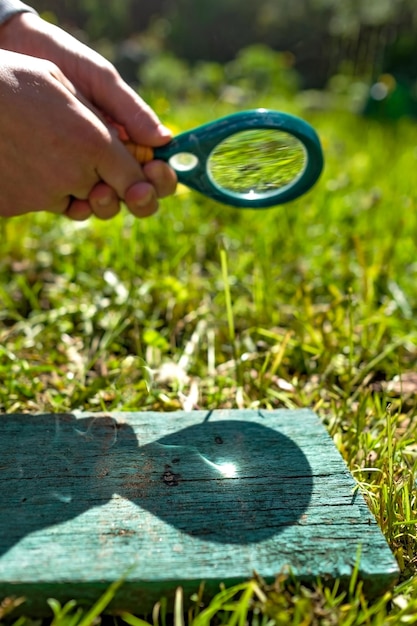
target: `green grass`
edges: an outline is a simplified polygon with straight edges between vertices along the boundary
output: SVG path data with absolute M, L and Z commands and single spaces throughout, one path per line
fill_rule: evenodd
M 298 178 L 304 169 L 306 158 L 304 149 L 300 141 L 293 136 L 279 130 L 265 129 L 261 130 L 248 130 L 238 132 L 222 142 L 212 152 L 208 162 L 208 169 L 212 178 L 219 187 L 235 193 L 244 195 L 253 192 L 264 195 L 269 194 L 291 183 Z
M 348 114 L 325 111 L 307 115 L 322 137 L 327 169 L 319 183 L 306 197 L 269 211 L 240 211 L 218 205 L 186 190 L 164 201 L 158 216 L 138 222 L 125 213 L 110 223 L 94 221 L 80 225 L 43 214 L 2 222 L 0 270 L 0 411 L 143 410 L 174 410 L 182 408 L 312 407 L 321 417 L 355 477 L 401 566 L 401 580 L 395 590 L 371 602 L 355 579 L 347 591 L 318 584 L 310 589 L 280 578 L 271 588 L 256 578 L 235 589 L 221 591 L 209 606 L 201 607 L 197 591 L 193 608 L 183 617 L 180 590 L 175 608 L 159 604 L 147 621 L 156 625 L 184 621 L 200 626 L 211 623 L 262 626 L 277 624 L 417 624 L 416 538 L 417 534 L 416 472 L 417 310 L 417 188 L 414 180 L 417 163 L 417 127 L 408 121 L 386 126 Z M 165 113 L 181 131 L 226 113 L 223 104 Z M 53 626 L 86 626 L 96 622 L 107 600 L 107 596 L 96 612 L 52 605 Z M 10 602 L 0 606 L 0 619 L 21 626 L 32 626 L 37 621 L 5 615 Z M 138 618 L 122 614 L 117 620 L 140 626 Z M 279 102 L 257 103 L 282 108 Z

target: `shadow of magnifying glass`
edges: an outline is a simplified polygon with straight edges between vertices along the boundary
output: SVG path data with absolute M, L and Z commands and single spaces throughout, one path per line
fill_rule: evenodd
M 140 520 L 146 510 L 181 532 L 207 541 L 236 544 L 249 544 L 266 540 L 299 521 L 310 501 L 313 484 L 311 467 L 301 449 L 287 436 L 258 422 L 240 420 L 218 419 L 185 427 L 143 445 L 138 440 L 140 430 L 125 422 L 104 416 L 78 419 L 71 415 L 7 415 L 2 418 L 2 437 L 0 443 L 0 486 L 2 497 L 0 512 L 0 556 L 28 534 L 73 519 L 93 507 L 104 506 L 116 494 L 137 504 L 138 532 L 141 532 Z M 117 519 L 117 511 L 109 508 L 109 525 L 123 522 Z

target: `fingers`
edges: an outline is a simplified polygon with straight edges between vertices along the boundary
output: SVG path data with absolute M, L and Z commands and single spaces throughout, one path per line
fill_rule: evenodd
M 171 132 L 162 125 L 152 109 L 118 77 L 112 69 L 111 74 L 118 87 L 113 91 L 118 93 L 117 103 L 124 100 L 125 104 L 120 113 L 115 110 L 111 112 L 110 120 L 116 113 L 117 124 L 102 118 L 103 102 L 100 106 L 101 112 L 69 83 L 68 87 L 75 96 L 97 116 L 107 127 L 111 138 L 110 163 L 108 156 L 104 158 L 97 171 L 103 182 L 96 185 L 88 196 L 91 212 L 102 219 L 109 219 L 117 214 L 120 208 L 119 199 L 124 200 L 130 211 L 137 217 L 145 217 L 155 213 L 158 207 L 158 198 L 162 198 L 174 193 L 177 182 L 176 174 L 170 167 L 161 161 L 152 161 L 141 167 L 131 155 L 120 140 L 122 131 L 128 137 L 135 140 L 135 133 L 138 141 L 145 145 L 161 145 L 171 138 Z M 69 215 L 75 215 L 74 219 L 86 219 L 88 208 L 80 203 L 72 203 Z M 112 94 L 113 90 L 107 85 L 106 93 Z M 111 107 L 114 100 L 110 99 L 109 106 Z M 109 117 L 108 110 L 104 109 Z
M 138 94 L 124 82 L 113 66 L 109 64 L 101 67 L 99 72 L 91 73 L 90 86 L 91 99 L 95 106 L 120 124 L 125 128 L 130 139 L 137 143 L 154 147 L 165 145 L 172 137 L 172 132 L 162 124 L 156 114 Z
M 146 178 L 154 187 L 158 198 L 163 198 L 173 194 L 175 191 L 177 183 L 177 177 L 175 171 L 165 163 L 159 160 L 153 160 L 143 166 L 143 171 Z
M 64 213 L 68 218 L 77 221 L 83 221 L 94 215 L 100 219 L 105 220 L 113 218 L 120 210 L 120 202 L 114 190 L 104 183 L 101 182 L 96 184 L 91 191 L 87 200 L 76 199 L 72 199 Z
M 88 201 L 86 200 L 81 200 L 75 199 L 69 202 L 67 209 L 62 213 L 67 217 L 75 221 L 83 221 L 87 219 L 92 215 L 92 211 Z
M 162 161 L 151 161 L 143 167 L 143 174 L 147 177 L 145 181 L 135 182 L 128 188 L 124 195 L 124 200 L 128 208 L 133 215 L 140 218 L 148 217 L 156 212 L 158 208 L 158 198 L 162 198 L 174 193 L 177 181 L 175 172 Z M 83 221 L 94 215 L 100 219 L 107 220 L 117 215 L 120 210 L 120 200 L 114 189 L 104 182 L 99 182 L 92 188 L 87 200 L 73 198 L 64 213 L 69 218 L 76 221 Z
M 119 140 L 120 130 L 116 124 L 108 124 L 100 113 L 72 84 L 62 73 L 59 68 L 55 68 L 53 75 L 70 93 L 92 113 L 104 130 L 103 126 L 107 127 L 106 147 L 101 151 L 101 160 L 96 171 L 101 180 L 94 185 L 89 191 L 78 189 L 77 198 L 71 199 L 68 206 L 64 212 L 68 218 L 78 221 L 85 220 L 94 215 L 101 219 L 106 220 L 115 216 L 120 210 L 120 200 L 125 200 L 133 214 L 139 217 L 144 217 L 155 212 L 158 208 L 157 197 L 157 191 L 147 181 L 141 167 Z
M 96 174 L 99 180 L 89 191 L 78 190 L 77 198 L 73 199 L 64 214 L 71 219 L 79 221 L 88 219 L 92 214 L 105 221 L 113 217 L 120 211 L 120 201 L 124 201 L 131 213 L 137 217 L 148 217 L 158 210 L 158 198 L 163 198 L 175 192 L 177 181 L 175 172 L 164 162 L 155 160 L 148 163 L 142 167 L 132 156 L 119 139 L 117 131 L 111 123 L 108 127 L 104 119 L 96 118 L 99 124 L 106 135 L 106 146 L 99 155 L 98 164 L 96 168 Z M 93 116 L 97 118 L 97 112 L 91 107 L 86 105 L 84 99 L 77 93 L 73 96 L 87 107 Z M 67 88 L 72 91 L 70 82 L 64 84 Z
M 73 56 L 66 54 L 60 65 L 61 72 L 57 78 L 107 129 L 107 149 L 103 150 L 95 172 L 101 182 L 96 184 L 88 194 L 89 210 L 85 202 L 73 201 L 67 212 L 74 219 L 84 219 L 92 213 L 102 219 L 109 219 L 118 213 L 121 199 L 125 201 L 130 211 L 136 216 L 146 216 L 156 212 L 158 205 L 157 199 L 162 198 L 174 192 L 176 185 L 176 175 L 169 167 L 161 162 L 151 162 L 143 169 L 130 154 L 119 139 L 117 130 L 107 119 L 114 120 L 126 131 L 126 136 L 135 142 L 153 147 L 163 145 L 171 139 L 172 133 L 163 126 L 155 113 L 122 79 L 113 65 L 75 40 L 69 39 L 65 33 L 61 35 L 69 41 L 75 42 L 77 52 L 82 61 L 72 66 L 68 61 Z M 80 198 L 86 198 L 81 189 L 76 195 Z
M 126 193 L 125 201 L 130 211 L 137 217 L 146 217 L 151 215 L 157 211 L 158 207 L 158 198 L 162 198 L 174 193 L 176 188 L 177 180 L 175 172 L 163 162 L 155 160 L 148 163 L 142 168 L 147 179 L 147 183 L 138 183 L 129 188 Z
M 158 198 L 162 198 L 174 193 L 176 187 L 177 179 L 174 171 L 161 161 L 153 161 L 142 167 L 128 154 L 124 144 L 119 142 L 121 131 L 126 132 L 123 126 L 110 122 L 107 126 L 112 138 L 112 171 L 107 174 L 107 159 L 104 161 L 102 178 L 104 182 L 98 182 L 88 195 L 89 204 L 83 201 L 73 201 L 66 213 L 70 218 L 78 220 L 86 219 L 92 214 L 104 220 L 114 217 L 120 210 L 120 199 L 124 200 L 132 214 L 138 217 L 146 217 L 156 212 L 158 208 Z M 76 97 L 106 124 L 106 122 L 99 113 L 81 94 L 73 92 Z M 126 185 L 126 176 L 137 179 L 130 185 L 125 192 L 121 192 Z M 149 109 L 150 117 L 158 127 L 159 122 L 151 109 Z M 122 171 L 120 167 L 120 159 L 123 155 L 125 163 Z M 68 88 L 72 91 L 70 82 Z
M 162 123 L 151 108 L 133 91 L 130 94 L 130 88 L 126 85 L 123 90 L 126 102 L 122 115 L 121 122 L 124 126 L 130 138 L 137 143 L 153 147 L 162 146 L 169 142 L 172 138 L 172 132 L 166 127 Z M 126 113 L 131 109 L 130 117 Z
M 140 218 L 148 217 L 156 212 L 158 208 L 158 197 L 164 197 L 172 192 L 176 181 L 171 181 L 171 175 L 166 176 L 165 169 L 169 169 L 163 163 L 148 169 L 153 171 L 151 176 L 153 182 L 142 182 L 134 184 L 126 191 L 125 202 L 132 214 Z M 100 219 L 105 220 L 113 218 L 120 210 L 120 204 L 119 199 L 113 189 L 104 183 L 100 182 L 96 184 L 89 194 L 88 200 L 72 199 L 64 214 L 69 218 L 76 221 L 83 221 L 94 215 Z
M 112 188 L 120 199 L 125 201 L 129 209 L 136 215 L 147 215 L 155 212 L 157 205 L 157 199 L 174 192 L 176 185 L 176 175 L 168 165 L 160 161 L 151 162 L 142 168 L 137 162 L 119 139 L 109 132 L 109 146 L 100 156 L 96 172 L 100 180 L 104 182 Z
M 135 142 L 150 146 L 164 145 L 172 137 L 171 132 L 163 126 L 154 111 L 125 83 L 112 65 L 77 42 L 76 47 L 82 62 L 74 64 L 68 63 L 69 48 L 63 58 L 54 59 L 58 63 L 50 68 L 50 73 L 74 98 L 73 108 L 86 120 L 90 120 L 92 136 L 85 139 L 84 162 L 95 166 L 82 169 L 82 176 L 74 177 L 66 191 L 73 196 L 64 212 L 70 219 L 83 220 L 94 214 L 101 219 L 110 219 L 120 211 L 120 201 L 124 201 L 134 215 L 144 217 L 155 212 L 158 207 L 158 200 L 174 192 L 176 184 L 176 175 L 165 163 L 154 161 L 142 168 L 119 139 L 117 131 L 107 119 L 113 119 L 126 130 L 127 136 Z
M 116 192 L 110 187 L 104 183 L 100 182 L 91 190 L 88 199 L 91 210 L 98 218 L 105 220 L 110 219 L 116 215 L 117 215 L 120 210 L 120 204 Z
M 158 200 L 155 189 L 151 184 L 147 182 L 137 183 L 131 186 L 126 192 L 125 203 L 132 214 L 137 217 L 148 217 L 156 212 L 158 208 Z

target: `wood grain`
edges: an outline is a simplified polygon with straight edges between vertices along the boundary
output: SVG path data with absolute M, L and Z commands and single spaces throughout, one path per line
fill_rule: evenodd
M 204 579 L 208 593 L 216 593 L 221 582 L 232 584 L 249 578 L 254 570 L 269 580 L 288 568 L 302 580 L 349 578 L 361 547 L 360 574 L 371 593 L 380 593 L 394 582 L 398 573 L 396 562 L 335 446 L 315 414 L 308 410 L 249 411 L 223 411 L 162 413 L 143 412 L 85 415 L 0 415 L 0 486 L 2 497 L 0 513 L 0 596 L 23 595 L 28 599 L 23 610 L 41 614 L 46 611 L 46 598 L 55 597 L 63 601 L 74 598 L 91 603 L 115 580 L 126 578 L 112 606 L 142 613 L 163 595 L 172 596 L 176 586 L 183 585 L 186 595 L 193 593 Z

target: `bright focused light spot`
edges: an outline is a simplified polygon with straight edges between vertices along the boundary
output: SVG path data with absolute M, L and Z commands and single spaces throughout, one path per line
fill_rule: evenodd
M 198 452 L 201 459 L 210 466 L 212 467 L 222 474 L 225 478 L 232 478 L 237 476 L 237 466 L 231 462 L 215 463 L 211 461 L 205 456 Z
M 237 474 L 237 470 L 236 466 L 232 463 L 225 463 L 217 465 L 218 470 L 226 477 L 229 478 L 235 477 Z

